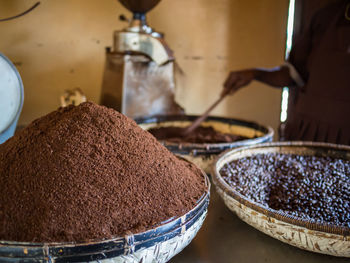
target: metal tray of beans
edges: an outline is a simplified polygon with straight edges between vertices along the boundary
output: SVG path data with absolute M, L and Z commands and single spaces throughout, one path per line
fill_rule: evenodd
M 345 146 L 325 143 L 307 142 L 273 142 L 244 147 L 227 151 L 220 155 L 214 164 L 212 173 L 214 185 L 228 208 L 237 214 L 237 216 L 247 223 L 268 235 L 291 245 L 310 251 L 344 257 L 350 257 L 350 146 Z
M 196 206 L 181 217 L 172 218 L 153 228 L 147 231 L 139 233 L 129 233 L 124 236 L 106 240 L 93 240 L 89 242 L 81 243 L 70 242 L 68 243 L 37 243 L 6 241 L 0 241 L 0 262 L 9 263 L 42 263 L 79 262 L 102 263 L 115 263 L 120 262 L 129 263 L 144 262 L 142 263 L 166 262 L 185 248 L 193 239 L 201 227 L 206 216 L 209 202 L 210 184 L 209 179 L 203 171 L 207 190 L 197 202 Z
M 167 141 L 161 141 L 162 144 L 175 154 L 177 154 L 194 163 L 204 170 L 207 174 L 211 172 L 211 166 L 216 156 L 225 150 L 238 147 L 266 142 L 271 142 L 273 138 L 274 132 L 271 127 L 261 125 L 257 123 L 238 119 L 210 116 L 200 125 L 204 127 L 211 127 L 215 130 L 221 133 L 246 137 L 246 139 L 239 140 L 231 142 L 219 143 L 193 143 L 183 142 L 179 143 Z M 199 116 L 195 115 L 167 115 L 165 116 L 154 116 L 139 118 L 135 120 L 139 126 L 146 130 L 157 128 L 173 126 L 174 127 L 185 127 L 191 124 Z

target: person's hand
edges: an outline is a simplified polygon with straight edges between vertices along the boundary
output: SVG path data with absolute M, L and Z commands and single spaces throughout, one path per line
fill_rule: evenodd
M 224 88 L 221 94 L 221 96 L 228 93 L 232 94 L 242 87 L 247 85 L 253 80 L 254 80 L 255 75 L 254 73 L 254 69 L 246 69 L 248 70 L 234 71 L 230 72 L 225 82 L 224 83 Z

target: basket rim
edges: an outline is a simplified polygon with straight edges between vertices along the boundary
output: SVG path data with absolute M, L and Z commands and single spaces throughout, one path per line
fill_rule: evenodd
M 319 148 L 325 150 L 341 151 L 346 152 L 347 157 L 350 159 L 350 146 L 319 142 L 293 141 L 287 141 L 283 142 L 273 142 L 257 144 L 252 146 L 248 146 L 235 149 L 231 149 L 223 152 L 216 158 L 212 166 L 212 179 L 214 185 L 230 197 L 242 204 L 266 216 L 294 225 L 306 228 L 310 230 L 324 232 L 330 234 L 340 235 L 344 237 L 350 237 L 350 227 L 341 226 L 330 223 L 320 223 L 294 216 L 288 214 L 268 207 L 249 199 L 235 190 L 229 185 L 226 182 L 221 176 L 219 172 L 218 165 L 223 158 L 225 157 L 247 152 L 249 150 L 279 147 L 281 149 L 288 147 L 304 147 Z

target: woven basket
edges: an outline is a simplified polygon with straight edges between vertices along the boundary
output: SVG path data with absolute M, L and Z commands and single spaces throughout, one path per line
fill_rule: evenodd
M 9 263 L 20 263 L 24 262 L 29 263 L 89 262 L 98 263 L 133 263 L 140 262 L 145 263 L 162 262 L 166 262 L 178 253 L 191 242 L 199 230 L 203 223 L 206 216 L 209 202 L 210 183 L 206 174 L 202 172 L 205 179 L 207 190 L 198 201 L 196 206 L 190 211 L 180 217 L 170 219 L 147 231 L 133 234 L 129 234 L 123 237 L 116 237 L 112 239 L 104 240 L 92 240 L 91 242 L 79 243 L 72 242 L 68 243 L 39 243 L 0 241 L 0 262 Z
M 165 141 L 160 142 L 172 152 L 181 156 L 197 165 L 207 173 L 211 173 L 211 167 L 217 155 L 228 149 L 272 141 L 274 133 L 272 128 L 263 126 L 254 122 L 228 118 L 210 116 L 200 125 L 206 127 L 212 127 L 219 132 L 244 136 L 250 139 L 227 143 L 177 143 Z M 185 127 L 191 124 L 198 116 L 194 115 L 168 115 L 166 116 L 158 116 L 139 118 L 135 120 L 139 125 L 142 128 L 146 130 L 153 128 L 167 127 L 171 126 L 176 127 Z
M 258 154 L 271 153 L 279 153 L 303 155 L 307 155 L 328 156 L 350 160 L 350 147 L 325 143 L 303 142 L 278 142 L 274 143 L 267 143 L 250 146 L 227 151 L 220 155 L 213 166 L 212 177 L 216 189 L 228 208 L 237 214 L 242 220 L 261 231 L 279 240 L 306 250 L 335 256 L 350 257 L 350 228 L 329 224 L 324 224 L 306 220 L 266 207 L 249 199 L 239 193 L 225 182 L 220 173 L 221 168 L 226 164 L 238 159 Z

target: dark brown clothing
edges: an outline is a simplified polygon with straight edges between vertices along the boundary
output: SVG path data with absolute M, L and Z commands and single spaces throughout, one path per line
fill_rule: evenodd
M 350 0 L 341 0 L 317 12 L 313 19 L 309 28 L 297 42 L 293 47 L 290 56 L 289 61 L 296 69 L 306 83 L 304 87 L 294 87 L 290 88 L 290 95 L 288 113 L 288 117 L 285 130 L 285 138 L 289 140 L 322 141 L 341 144 L 350 144 L 350 21 L 346 16 L 346 10 L 350 14 Z

